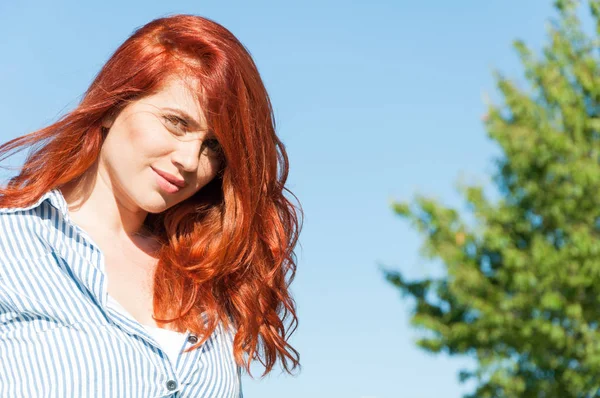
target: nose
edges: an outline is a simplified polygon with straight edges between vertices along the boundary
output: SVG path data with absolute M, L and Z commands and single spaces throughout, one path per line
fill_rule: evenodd
M 179 168 L 188 172 L 196 172 L 199 165 L 200 156 L 200 152 L 202 141 L 200 140 L 191 140 L 189 141 L 182 141 L 177 144 L 177 148 L 172 154 L 172 160 L 177 166 Z

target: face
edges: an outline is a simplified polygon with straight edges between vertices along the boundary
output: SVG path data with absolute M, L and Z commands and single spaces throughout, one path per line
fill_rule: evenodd
M 220 167 L 220 145 L 211 132 L 207 130 L 205 116 L 197 100 L 183 80 L 173 78 L 159 92 L 130 103 L 118 113 L 114 119 L 105 119 L 102 124 L 110 129 L 102 147 L 99 162 L 99 173 L 121 203 L 132 210 L 136 207 L 151 213 L 158 213 L 192 196 L 215 177 Z

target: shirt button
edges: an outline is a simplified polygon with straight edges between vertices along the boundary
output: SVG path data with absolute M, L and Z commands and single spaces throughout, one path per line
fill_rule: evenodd
M 194 344 L 198 342 L 198 338 L 194 335 L 190 335 L 189 337 L 188 335 L 188 342 L 192 344 Z
M 176 389 L 177 385 L 177 382 L 173 380 L 169 380 L 166 384 L 168 390 L 172 391 Z

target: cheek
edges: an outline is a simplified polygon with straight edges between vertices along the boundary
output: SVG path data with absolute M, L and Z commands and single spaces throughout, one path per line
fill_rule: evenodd
M 197 183 L 198 190 L 211 181 L 216 175 L 218 171 L 220 166 L 218 161 L 213 159 L 209 159 L 203 156 L 198 166 Z
M 153 123 L 147 119 L 132 117 L 127 126 L 127 138 L 135 153 L 148 156 L 159 155 L 164 152 L 168 145 L 165 135 L 157 126 L 156 123 Z

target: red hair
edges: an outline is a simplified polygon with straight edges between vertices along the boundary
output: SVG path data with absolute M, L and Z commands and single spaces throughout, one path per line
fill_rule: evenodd
M 283 195 L 288 193 L 295 197 L 285 186 L 288 174 L 288 159 L 284 146 L 276 135 L 272 106 L 255 64 L 245 47 L 224 27 L 208 19 L 191 15 L 175 15 L 154 20 L 138 29 L 116 51 L 99 72 L 78 106 L 52 125 L 0 145 L 0 162 L 13 149 L 34 146 L 17 176 L 11 178 L 5 188 L 0 188 L 0 207 L 30 206 L 47 191 L 81 178 L 97 159 L 104 139 L 101 123 L 104 117 L 118 111 L 129 102 L 156 92 L 173 76 L 193 77 L 198 83 L 196 94 L 211 127 L 223 150 L 224 165 L 217 177 L 193 196 L 159 214 L 148 214 L 144 223 L 162 243 L 154 283 L 154 311 L 157 321 L 172 322 L 176 330 L 190 330 L 203 338 L 190 349 L 198 349 L 213 332 L 219 322 L 235 329 L 234 354 L 236 362 L 250 374 L 250 361 L 257 360 L 265 366 L 263 376 L 269 373 L 279 358 L 288 374 L 299 365 L 299 353 L 286 341 L 298 326 L 294 300 L 288 290 L 296 271 L 295 247 L 301 225 L 298 217 L 303 211 Z

